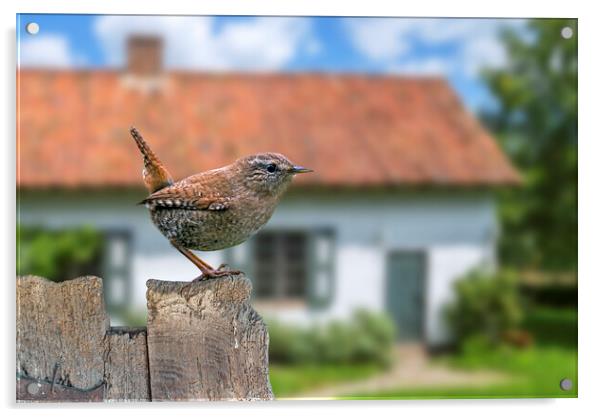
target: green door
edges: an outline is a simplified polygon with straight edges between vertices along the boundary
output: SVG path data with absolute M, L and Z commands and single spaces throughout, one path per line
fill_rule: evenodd
M 387 309 L 397 325 L 398 339 L 405 341 L 421 340 L 423 331 L 424 296 L 425 278 L 425 255 L 420 252 L 393 252 L 388 255 L 387 264 L 387 280 L 386 295 Z

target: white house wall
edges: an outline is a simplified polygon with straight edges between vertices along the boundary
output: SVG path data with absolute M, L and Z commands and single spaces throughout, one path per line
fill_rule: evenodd
M 450 193 L 439 195 L 382 195 L 378 197 L 348 197 L 344 200 L 335 195 L 309 199 L 298 197 L 283 202 L 274 215 L 268 228 L 295 227 L 330 227 L 335 229 L 337 254 L 335 267 L 336 275 L 334 297 L 329 307 L 318 311 L 296 308 L 289 311 L 263 312 L 267 314 L 273 313 L 280 318 L 304 323 L 336 317 L 346 317 L 359 307 L 378 310 L 385 309 L 386 273 L 386 257 L 388 252 L 397 250 L 422 251 L 426 253 L 427 267 L 425 326 L 425 337 L 430 344 L 442 344 L 448 340 L 443 312 L 444 305 L 452 299 L 454 281 L 476 266 L 490 266 L 495 264 L 495 241 L 498 234 L 494 200 L 490 194 L 457 194 Z
M 267 228 L 328 228 L 334 231 L 336 240 L 335 281 L 334 297 L 328 307 L 317 311 L 301 306 L 262 311 L 265 315 L 275 314 L 281 319 L 304 323 L 335 317 L 346 317 L 357 307 L 380 310 L 385 306 L 386 270 L 386 256 L 389 251 L 402 250 L 421 250 L 427 254 L 427 268 L 425 326 L 427 340 L 431 343 L 445 342 L 447 334 L 442 314 L 443 305 L 451 299 L 453 281 L 478 264 L 494 264 L 494 251 L 497 229 L 494 200 L 489 193 L 432 192 L 428 193 L 381 193 L 368 196 L 360 193 L 292 195 L 285 199 L 276 211 Z M 145 304 L 145 279 L 186 280 L 198 275 L 197 269 L 172 248 L 151 223 L 144 207 L 135 205 L 138 195 L 124 192 L 102 193 L 49 195 L 23 194 L 20 201 L 19 221 L 25 224 L 42 224 L 54 227 L 89 224 L 102 229 L 116 229 L 131 230 L 133 239 L 133 302 L 142 308 Z M 209 263 L 217 265 L 225 259 L 222 252 L 202 254 Z

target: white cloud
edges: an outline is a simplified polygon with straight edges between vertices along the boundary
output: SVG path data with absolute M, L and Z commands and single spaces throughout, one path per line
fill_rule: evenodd
M 500 68 L 506 65 L 507 61 L 507 56 L 505 48 L 499 39 L 493 36 L 483 36 L 472 40 L 464 45 L 462 52 L 463 67 L 467 74 L 471 76 L 477 76 L 480 70 L 485 67 L 494 68 Z
M 406 62 L 393 64 L 387 68 L 387 72 L 393 74 L 408 75 L 431 76 L 439 76 L 447 74 L 451 71 L 451 69 L 445 60 L 438 58 L 431 57 L 431 58 L 416 60 L 410 60 Z
M 216 19 L 209 17 L 158 16 L 101 16 L 96 20 L 95 31 L 108 61 L 112 66 L 122 66 L 125 61 L 125 51 L 126 39 L 133 34 L 150 34 L 163 37 L 165 66 L 169 68 L 221 70 L 235 69 L 242 70 L 275 70 L 283 67 L 295 57 L 304 43 L 311 41 L 309 20 L 305 18 L 263 17 L 225 22 L 220 27 L 216 27 Z
M 409 51 L 410 45 L 407 39 L 403 36 L 410 28 L 413 20 L 405 19 L 375 18 L 349 18 L 344 20 L 344 25 L 355 47 L 365 55 L 374 60 L 390 60 L 398 57 Z
M 459 71 L 470 77 L 474 77 L 482 67 L 500 67 L 506 64 L 506 54 L 498 35 L 500 30 L 504 27 L 512 26 L 521 29 L 525 22 L 520 20 L 490 19 L 452 19 L 388 18 L 350 18 L 345 20 L 344 25 L 355 48 L 367 57 L 390 68 L 418 70 L 422 68 L 426 71 L 441 70 L 445 72 Z M 431 56 L 415 53 L 420 48 L 425 50 L 443 46 L 449 47 L 452 53 L 446 54 L 431 52 Z
M 23 67 L 67 68 L 74 66 L 74 58 L 71 53 L 67 39 L 59 35 L 50 34 L 46 35 L 36 35 L 21 41 L 19 47 L 19 65 Z

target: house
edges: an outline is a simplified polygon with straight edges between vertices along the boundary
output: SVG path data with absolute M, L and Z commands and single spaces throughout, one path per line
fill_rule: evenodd
M 153 226 L 144 207 L 135 204 L 145 196 L 141 176 L 141 159 L 127 129 L 136 124 L 176 179 L 229 163 L 243 155 L 261 151 L 279 152 L 316 172 L 298 178 L 264 230 L 244 244 L 227 250 L 201 254 L 213 266 L 225 262 L 245 270 L 254 283 L 254 302 L 260 313 L 299 323 L 345 317 L 358 307 L 391 312 L 402 340 L 419 340 L 435 346 L 449 340 L 442 309 L 452 297 L 452 283 L 476 266 L 495 266 L 498 233 L 494 187 L 516 184 L 520 177 L 490 135 L 466 109 L 444 79 L 346 74 L 219 74 L 163 70 L 161 63 L 161 41 L 151 38 L 133 38 L 129 43 L 129 64 L 122 70 L 66 70 L 22 69 L 18 76 L 19 222 L 58 228 L 90 223 L 106 233 L 107 245 L 104 277 L 108 304 L 144 306 L 146 279 L 187 280 L 199 275 L 195 267 L 178 253 Z

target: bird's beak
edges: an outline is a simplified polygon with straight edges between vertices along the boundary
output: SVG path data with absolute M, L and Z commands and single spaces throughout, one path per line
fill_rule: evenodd
M 294 174 L 307 173 L 313 172 L 313 170 L 300 166 L 293 166 L 290 171 L 290 172 Z

